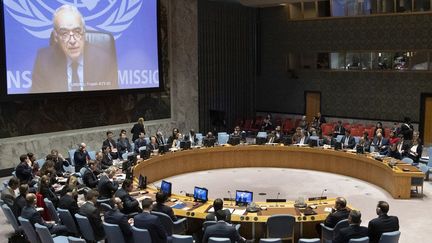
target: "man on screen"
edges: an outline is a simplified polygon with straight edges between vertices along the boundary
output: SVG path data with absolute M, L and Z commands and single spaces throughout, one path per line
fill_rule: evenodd
M 31 93 L 39 93 L 81 91 L 107 89 L 116 89 L 118 85 L 117 65 L 115 51 L 112 53 L 107 49 L 90 43 L 86 41 L 85 25 L 84 18 L 75 6 L 67 5 L 63 5 L 56 10 L 53 16 L 53 40 L 50 46 L 39 50 L 37 56 L 33 69 L 32 78 L 32 86 Z

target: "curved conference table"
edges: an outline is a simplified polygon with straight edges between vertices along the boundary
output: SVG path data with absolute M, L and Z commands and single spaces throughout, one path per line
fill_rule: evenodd
M 385 189 L 395 198 L 410 199 L 412 184 L 422 186 L 424 174 L 415 167 L 398 161 L 397 165 L 389 166 L 390 159 L 386 158 L 382 161 L 375 160 L 368 155 L 363 155 L 329 149 L 289 146 L 267 146 L 251 145 L 243 146 L 239 145 L 196 149 L 168 153 L 163 155 L 154 156 L 147 160 L 141 160 L 134 168 L 133 172 L 136 179 L 140 175 L 147 176 L 148 184 L 165 178 L 190 172 L 224 168 L 259 167 L 272 167 L 302 169 L 321 171 L 339 174 L 354 177 L 377 185 Z M 330 210 L 334 205 L 335 199 L 317 200 L 306 201 L 308 206 L 312 206 L 314 214 L 305 213 L 304 209 L 294 207 L 294 202 L 290 201 L 282 203 L 255 202 L 262 210 L 254 213 L 244 212 L 245 208 L 237 207 L 234 202 L 225 200 L 224 207 L 234 209 L 231 219 L 233 223 L 241 223 L 241 234 L 255 239 L 265 236 L 265 223 L 271 215 L 280 214 L 290 214 L 295 216 L 296 222 L 295 228 L 296 236 L 311 237 L 316 237 L 315 224 L 324 221 Z M 200 228 L 213 202 L 199 203 L 194 202 L 193 198 L 180 195 L 172 195 L 168 205 L 173 207 L 175 215 L 183 217 L 187 217 L 189 228 Z M 148 189 L 149 193 L 139 196 L 139 200 L 149 196 L 154 198 L 155 189 Z
M 289 146 L 270 146 L 249 145 L 245 146 L 230 146 L 195 149 L 168 153 L 164 155 L 155 156 L 150 159 L 140 162 L 134 169 L 135 178 L 141 174 L 147 176 L 148 182 L 154 182 L 168 177 L 191 172 L 206 170 L 226 168 L 257 167 L 274 167 L 313 170 L 334 173 L 354 177 L 371 183 L 381 187 L 387 191 L 396 199 L 409 199 L 411 196 L 411 189 L 413 185 L 417 185 L 422 186 L 423 182 L 424 174 L 415 167 L 404 163 L 399 160 L 395 166 L 390 166 L 390 158 L 386 158 L 382 161 L 374 159 L 367 155 L 346 152 L 329 149 Z

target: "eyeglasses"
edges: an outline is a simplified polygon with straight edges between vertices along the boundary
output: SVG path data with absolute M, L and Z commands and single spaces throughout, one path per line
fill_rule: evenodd
M 65 42 L 69 42 L 70 41 L 72 36 L 73 36 L 75 40 L 81 40 L 84 34 L 84 30 L 81 28 L 76 28 L 72 30 L 61 29 L 56 31 L 61 40 Z

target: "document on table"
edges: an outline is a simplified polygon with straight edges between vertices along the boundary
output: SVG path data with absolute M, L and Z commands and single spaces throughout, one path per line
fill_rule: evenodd
M 236 210 L 232 208 L 223 208 L 223 210 L 229 210 L 231 214 Z M 214 208 L 212 206 L 208 211 L 208 213 L 213 213 L 214 212 Z
M 240 210 L 242 209 L 237 209 L 231 214 L 235 215 L 239 215 L 240 216 L 244 215 L 244 214 L 246 211 L 246 209 Z

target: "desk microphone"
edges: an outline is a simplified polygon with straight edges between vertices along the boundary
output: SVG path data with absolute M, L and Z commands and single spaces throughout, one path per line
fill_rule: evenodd
M 280 192 L 277 193 L 276 203 L 276 207 L 278 207 L 278 202 L 280 194 Z
M 232 203 L 233 199 L 230 191 L 228 189 L 227 193 L 228 191 L 230 202 L 230 206 L 232 206 Z
M 322 204 L 322 198 L 325 191 L 326 193 L 327 189 L 324 189 L 321 194 L 320 199 L 319 205 L 320 204 Z

